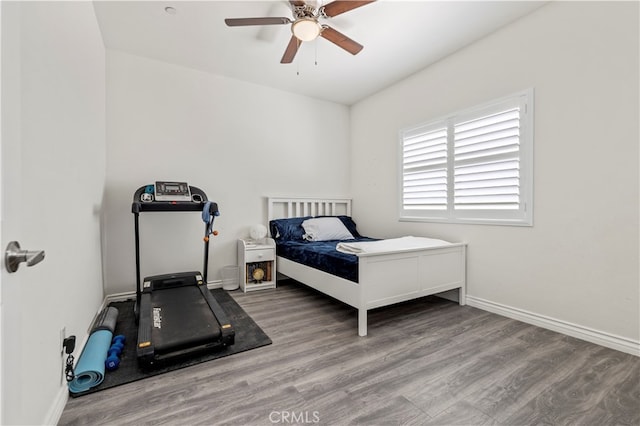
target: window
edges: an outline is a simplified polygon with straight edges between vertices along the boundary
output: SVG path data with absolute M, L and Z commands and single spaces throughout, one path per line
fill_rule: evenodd
M 532 225 L 533 139 L 533 88 L 523 92 L 473 108 L 453 114 L 445 118 L 422 125 L 402 130 L 400 134 L 400 220 L 435 221 L 458 223 L 486 223 L 504 225 Z

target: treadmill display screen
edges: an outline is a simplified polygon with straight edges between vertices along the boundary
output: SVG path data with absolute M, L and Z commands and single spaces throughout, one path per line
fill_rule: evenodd
M 155 201 L 191 201 L 191 195 L 189 185 L 185 182 L 169 182 L 157 181 L 155 184 Z

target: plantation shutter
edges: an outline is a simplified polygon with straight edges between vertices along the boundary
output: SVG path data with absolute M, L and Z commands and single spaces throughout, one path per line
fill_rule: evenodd
M 454 209 L 459 210 L 473 209 L 478 210 L 516 210 L 520 208 L 520 107 L 516 106 L 491 114 L 460 123 L 454 124 Z
M 533 182 L 533 88 L 525 91 L 453 114 L 400 132 L 400 147 L 399 212 L 400 220 L 532 226 Z
M 447 210 L 447 127 L 440 127 L 435 129 L 429 129 L 421 128 L 406 132 L 403 136 L 402 167 L 402 191 L 403 195 L 402 206 L 404 210 Z

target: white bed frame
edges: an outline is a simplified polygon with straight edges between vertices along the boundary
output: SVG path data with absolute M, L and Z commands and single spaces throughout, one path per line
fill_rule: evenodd
M 358 309 L 358 336 L 367 336 L 367 311 L 376 308 L 455 289 L 459 290 L 459 305 L 466 305 L 466 243 L 458 243 L 446 246 L 404 250 L 395 252 L 359 254 L 359 284 L 281 257 L 277 257 L 278 272 Z M 281 198 L 268 198 L 268 220 L 306 216 L 323 216 L 351 215 L 351 199 Z

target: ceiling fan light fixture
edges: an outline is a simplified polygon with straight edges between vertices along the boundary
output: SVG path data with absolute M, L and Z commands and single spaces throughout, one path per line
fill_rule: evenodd
M 316 19 L 312 18 L 299 18 L 293 23 L 291 28 L 293 35 L 297 38 L 302 41 L 311 41 L 316 39 L 320 34 L 322 30 L 321 26 Z

